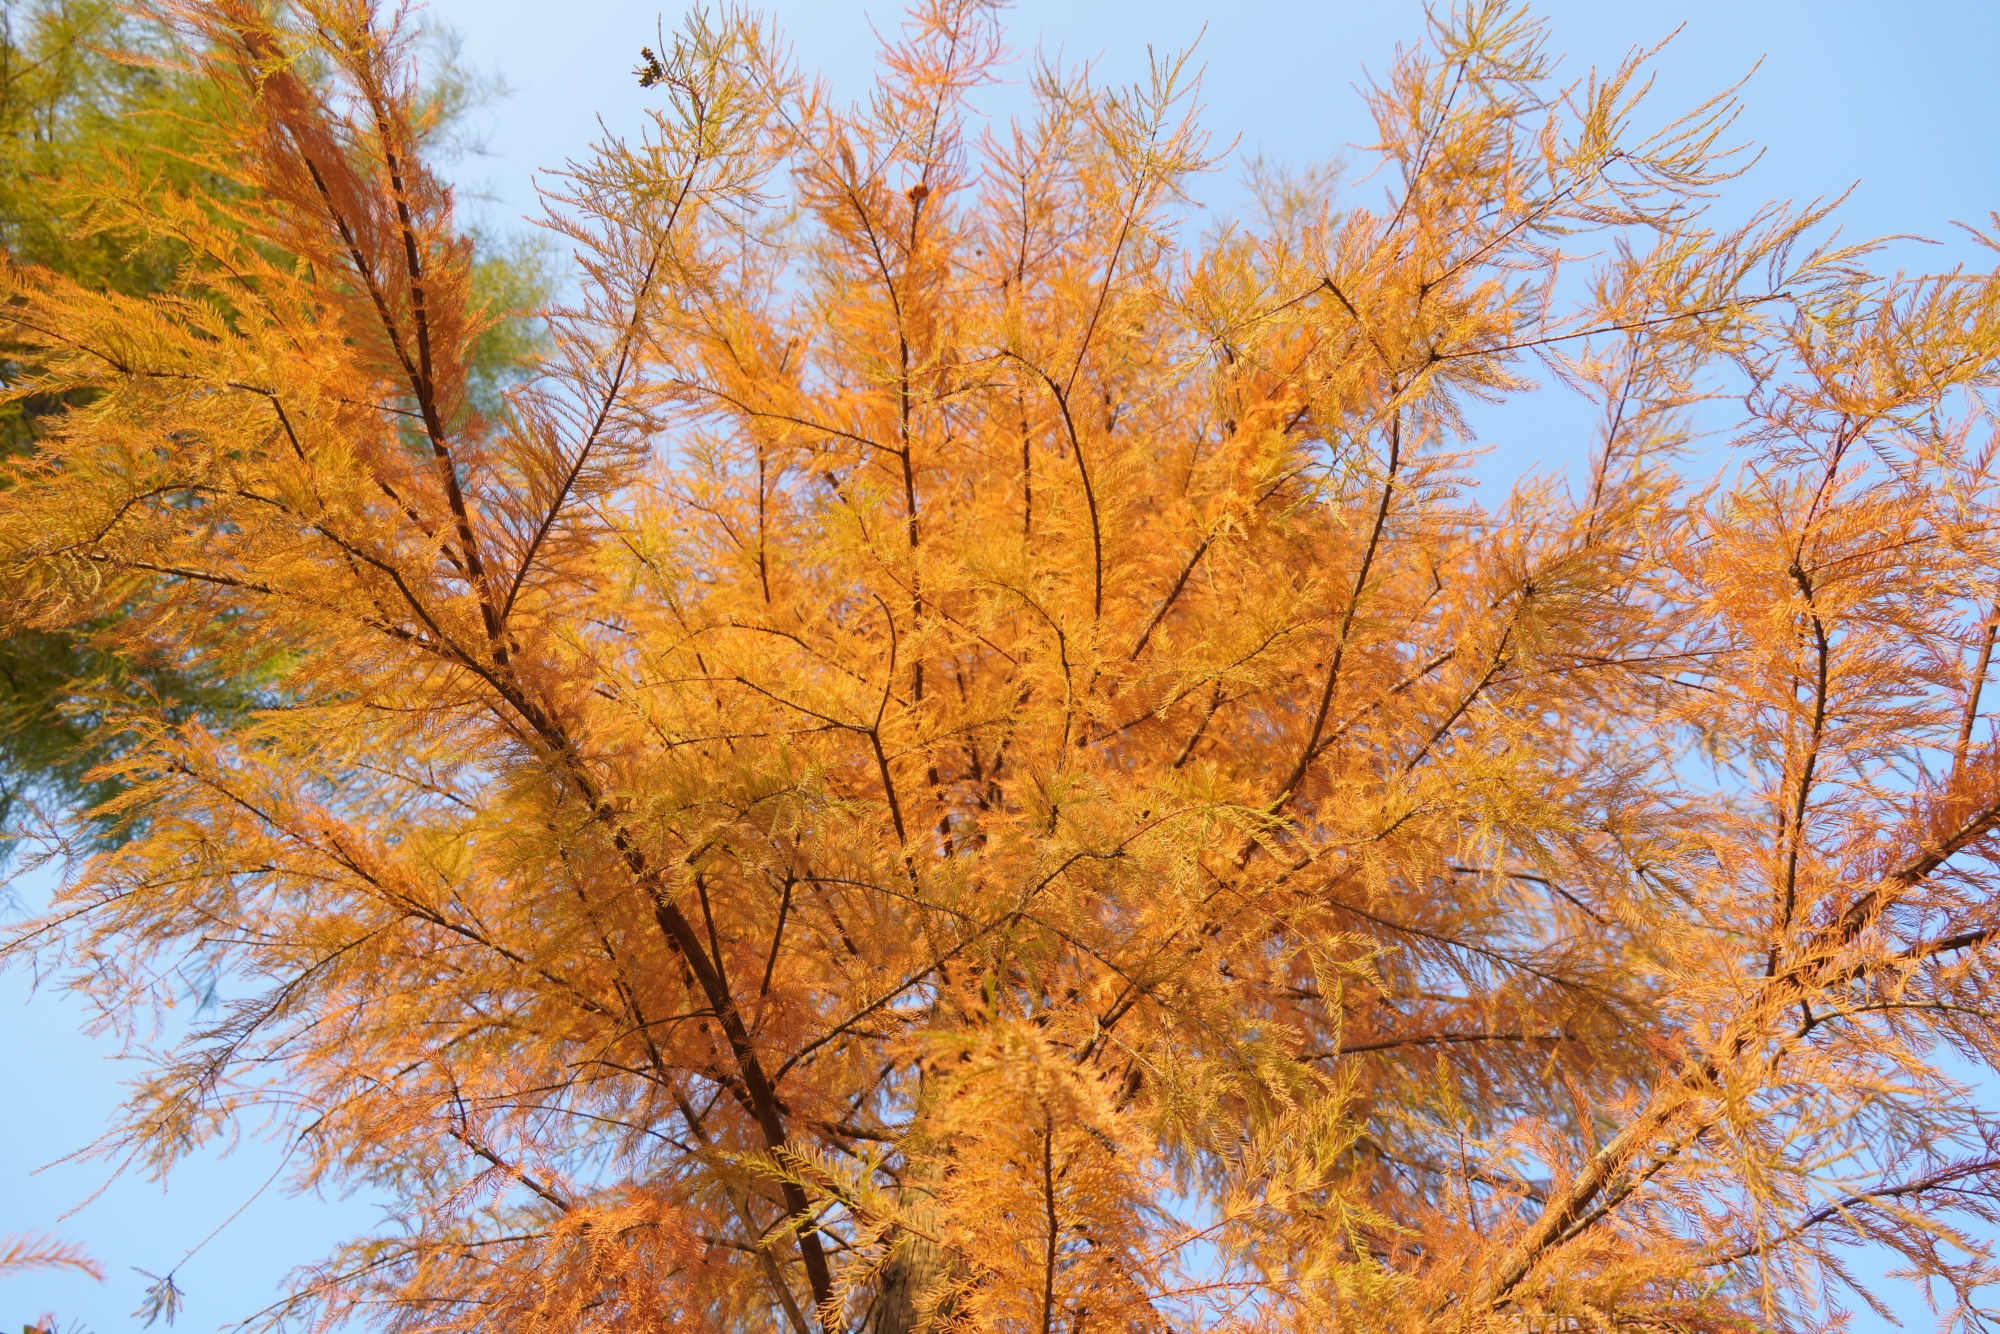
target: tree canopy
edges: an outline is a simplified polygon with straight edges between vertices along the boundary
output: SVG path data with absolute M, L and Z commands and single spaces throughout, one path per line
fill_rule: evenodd
M 205 169 L 197 155 L 202 123 L 213 115 L 210 84 L 184 67 L 171 26 L 111 0 L 0 0 L 0 241 L 15 261 L 50 268 L 88 287 L 142 297 L 170 291 L 188 254 L 173 234 L 96 220 L 97 178 L 111 162 L 168 180 L 180 192 L 226 192 L 238 183 Z M 212 664 L 205 674 L 192 674 L 154 655 L 129 656 L 72 629 L 21 630 L 0 639 L 0 822 L 21 814 L 20 804 L 85 809 L 118 793 L 117 780 L 94 773 L 116 741 L 100 729 L 104 696 L 145 693 L 213 726 L 227 726 L 253 699 L 262 682 L 256 661 Z M 502 314 L 473 351 L 470 393 L 490 409 L 537 337 L 530 314 L 551 289 L 541 254 L 532 245 L 481 236 L 472 282 Z M 456 64 L 448 33 L 432 32 L 422 103 L 431 124 L 426 154 L 444 160 L 460 148 L 466 112 L 494 90 Z M 16 393 L 0 409 L 0 452 L 32 451 L 44 417 L 65 405 L 66 394 Z M 0 347 L 0 380 L 26 387 L 23 366 L 9 359 L 22 349 Z
M 1713 217 L 1731 102 L 1656 117 L 1644 60 L 1563 86 L 1529 14 L 1486 0 L 1451 10 L 1370 89 L 1378 168 L 1344 197 L 1313 177 L 1266 180 L 1259 219 L 1197 236 L 1185 223 L 1189 178 L 1212 165 L 1183 56 L 1131 89 L 1039 64 L 1030 116 L 989 122 L 972 105 L 1007 57 L 994 11 L 969 0 L 920 0 L 859 106 L 841 106 L 753 19 L 698 16 L 636 71 L 658 101 L 645 131 L 569 166 L 548 218 L 581 274 L 527 380 L 481 403 L 473 352 L 497 313 L 476 294 L 474 250 L 420 144 L 433 119 L 394 17 L 363 0 L 171 0 L 205 103 L 180 177 L 114 162 L 90 187 L 92 224 L 174 243 L 183 258 L 162 290 L 130 295 L 16 262 L 1 310 L 31 394 L 62 403 L 0 489 L 0 590 L 9 624 L 192 673 L 267 663 L 260 696 L 226 729 L 133 691 L 103 701 L 113 846 L 75 850 L 57 901 L 6 948 L 70 975 L 111 1026 L 140 1035 L 190 972 L 228 979 L 225 1014 L 156 1056 L 112 1143 L 152 1171 L 251 1123 L 287 1141 L 298 1189 L 364 1186 L 394 1202 L 397 1222 L 305 1273 L 272 1320 L 433 1330 L 1238 1330 L 1817 1329 L 1856 1295 L 1846 1247 L 1890 1247 L 1961 1328 L 1986 1326 L 2000 1125 L 1964 1082 L 1994 1060 L 2000 762 L 1986 686 L 2000 613 L 1992 397 L 2000 361 L 2000 279 L 1988 270 L 1881 274 L 1877 247 L 1826 241 L 1828 210 L 1773 207 L 1736 226 Z M 1468 414 L 1513 404 L 1550 374 L 1602 406 L 1588 477 L 1474 486 Z

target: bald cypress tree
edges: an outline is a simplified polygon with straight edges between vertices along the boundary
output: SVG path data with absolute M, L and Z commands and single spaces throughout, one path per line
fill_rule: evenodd
M 2000 1187 L 2000 1118 L 1965 1094 L 1951 1060 L 1998 1060 L 2000 752 L 1992 738 L 2000 276 L 1874 273 L 1872 248 L 1816 243 L 1824 214 L 1776 208 L 1732 229 L 1709 217 L 1727 101 L 1644 132 L 1644 63 L 1557 88 L 1538 24 L 1504 3 L 1453 10 L 1371 88 L 1380 167 L 1352 201 L 1281 191 L 1263 223 L 1192 238 L 1181 225 L 1187 180 L 1210 162 L 1181 59 L 1130 89 L 1043 67 L 1029 117 L 985 124 L 971 102 L 1004 53 L 988 6 L 919 3 L 862 105 L 839 106 L 747 18 L 696 19 L 638 70 L 659 101 L 644 131 L 573 165 L 551 217 L 584 274 L 532 375 L 490 413 L 476 403 L 476 253 L 424 153 L 421 87 L 391 17 L 361 0 L 175 0 L 182 38 L 216 98 L 189 161 L 223 182 L 91 188 L 104 224 L 186 247 L 167 290 L 131 296 L 16 264 L 0 312 L 36 393 L 62 402 L 0 492 L 0 587 L 10 624 L 198 675 L 263 662 L 270 692 L 227 728 L 135 691 L 111 701 L 114 846 L 77 860 L 56 904 L 8 947 L 69 975 L 113 1023 L 144 1024 L 186 970 L 232 979 L 227 1012 L 154 1063 L 110 1141 L 156 1170 L 256 1117 L 289 1139 L 296 1187 L 366 1186 L 395 1221 L 302 1277 L 284 1317 L 429 1330 L 1437 1331 L 1819 1329 L 1849 1283 L 1844 1247 L 1886 1245 L 1976 1329 Z M 1509 405 L 1542 365 L 1603 407 L 1584 484 L 1473 485 L 1466 404 Z M 1683 448 L 1717 377 L 1741 389 L 1721 470 L 1701 472 Z

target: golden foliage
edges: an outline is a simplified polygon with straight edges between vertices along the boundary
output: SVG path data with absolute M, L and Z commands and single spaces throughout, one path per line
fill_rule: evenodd
M 78 1270 L 94 1278 L 102 1278 L 101 1266 L 78 1245 L 32 1234 L 13 1234 L 0 1237 L 0 1275 L 42 1268 L 61 1268 Z
M 1384 198 L 1336 205 L 1314 180 L 1265 179 L 1262 220 L 1191 241 L 1179 227 L 1189 175 L 1210 166 L 1183 58 L 1127 90 L 1041 66 L 1028 119 L 981 125 L 966 102 L 1006 56 L 992 14 L 963 0 L 920 3 L 864 105 L 839 108 L 748 20 L 698 20 L 640 71 L 662 103 L 647 133 L 571 167 L 551 215 L 583 275 L 535 375 L 495 417 L 467 401 L 467 351 L 483 325 L 449 194 L 417 160 L 422 118 L 394 28 L 363 0 L 302 0 L 289 27 L 249 0 L 175 0 L 224 97 L 203 162 L 241 188 L 201 198 L 134 176 L 100 202 L 104 224 L 172 233 L 195 257 L 170 297 L 125 300 L 25 267 L 7 273 L 10 333 L 78 403 L 0 497 L 9 615 L 30 628 L 99 624 L 118 652 L 183 665 L 268 660 L 266 707 L 228 736 L 116 699 L 126 845 L 79 862 L 53 911 L 14 945 L 66 963 L 113 1022 L 141 1022 L 191 969 L 226 979 L 230 1010 L 162 1059 L 129 1104 L 122 1140 L 155 1168 L 260 1113 L 297 1141 L 300 1186 L 363 1184 L 398 1201 L 402 1225 L 307 1274 L 284 1315 L 428 1329 L 1339 1329 L 1818 1328 L 1858 1238 L 1895 1247 L 1966 1325 L 1991 1267 L 2000 1130 L 1958 1081 L 1995 1054 L 1992 832 L 2000 825 L 2000 760 L 1985 720 L 1997 577 L 1990 396 L 2000 343 L 2000 284 L 1986 273 L 1880 278 L 1865 248 L 1813 244 L 1823 212 L 1778 209 L 1718 230 L 1703 201 L 1729 167 L 1726 99 L 1643 136 L 1644 61 L 1557 88 L 1535 23 L 1498 3 L 1455 11 L 1373 89 Z M 1497 499 L 1472 486 L 1464 411 L 1529 389 L 1536 357 L 1604 409 L 1587 485 L 1528 479 Z M 1687 448 L 1730 393 L 1743 405 L 1720 472 L 1695 476 Z

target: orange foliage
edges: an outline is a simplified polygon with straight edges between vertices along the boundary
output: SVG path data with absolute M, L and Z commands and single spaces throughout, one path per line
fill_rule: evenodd
M 0 1237 L 0 1274 L 18 1273 L 22 1271 L 44 1268 L 74 1269 L 95 1278 L 102 1278 L 101 1266 L 76 1244 L 32 1234 L 13 1234 Z
M 1997 563 L 1990 398 L 2000 346 L 2000 283 L 1987 273 L 1877 277 L 1867 248 L 1814 245 L 1821 213 L 1773 209 L 1734 231 L 1708 220 L 1727 101 L 1641 136 L 1643 62 L 1559 89 L 1531 21 L 1498 3 L 1455 12 L 1371 92 L 1383 166 L 1350 202 L 1272 178 L 1257 222 L 1191 238 L 1181 191 L 1209 163 L 1182 60 L 1130 90 L 1040 67 L 1032 117 L 987 126 L 966 103 L 1005 56 L 993 15 L 969 0 L 921 3 L 860 108 L 838 107 L 747 20 L 698 20 L 640 71 L 661 106 L 646 134 L 572 167 L 552 210 L 583 275 L 546 358 L 496 421 L 467 406 L 468 252 L 421 142 L 395 30 L 363 0 L 302 0 L 285 26 L 251 0 L 174 0 L 222 95 L 208 162 L 246 187 L 226 200 L 178 196 L 136 168 L 98 202 L 98 223 L 174 234 L 196 256 L 172 297 L 130 301 L 15 268 L 3 317 L 52 390 L 88 391 L 0 495 L 7 614 L 24 626 L 84 624 L 131 656 L 268 674 L 267 707 L 228 735 L 113 697 L 126 844 L 76 863 L 52 914 L 22 937 L 122 1023 L 172 1000 L 176 972 L 208 971 L 240 998 L 156 1065 L 127 1108 L 122 1139 L 155 1168 L 261 1114 L 297 1143 L 298 1186 L 365 1184 L 403 1223 L 303 1276 L 288 1314 L 429 1329 L 1447 1330 L 1819 1328 L 1856 1238 L 1896 1247 L 1963 1324 L 1992 1268 L 2000 1130 L 1953 1073 L 1992 1060 L 2000 762 L 1987 722 Z M 1527 390 L 1537 359 L 1604 408 L 1587 484 L 1473 488 L 1463 408 Z M 1741 399 L 1720 473 L 1696 476 L 1686 446 L 1730 404 Z

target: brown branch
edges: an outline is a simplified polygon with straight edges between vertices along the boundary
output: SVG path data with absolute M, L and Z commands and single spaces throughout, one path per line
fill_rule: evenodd
M 1044 1107 L 1045 1123 L 1042 1136 L 1042 1178 L 1045 1221 L 1045 1250 L 1042 1301 L 1042 1334 L 1053 1334 L 1055 1285 L 1060 1234 L 1060 1225 L 1055 1196 L 1055 1174 L 1053 1160 L 1053 1112 Z
M 1815 682 L 1812 720 L 1792 808 L 1781 815 L 1780 835 L 1786 842 L 1786 863 L 1779 891 L 1778 918 L 1779 934 L 1771 940 L 1766 975 L 1776 972 L 1782 952 L 1782 933 L 1790 930 L 1796 911 L 1797 877 L 1805 839 L 1804 826 L 1828 713 L 1831 646 L 1827 630 L 1819 613 L 1811 579 L 1795 557 L 1787 572 L 1805 599 L 1815 647 Z
M 652 286 L 671 239 L 672 231 L 704 158 L 698 151 L 692 160 L 662 228 L 660 238 L 648 260 L 632 304 L 631 314 L 619 336 L 617 361 L 589 429 L 523 553 L 498 613 L 504 626 L 540 548 L 566 504 L 608 422 L 634 360 L 633 349 Z
M 1103 550 L 1100 514 L 1083 447 L 1069 405 L 1067 392 L 1046 371 L 1017 352 L 1004 349 L 1000 354 L 1015 361 L 1038 377 L 1046 387 L 1057 405 L 1080 477 L 1090 523 L 1094 563 L 1093 616 L 1101 619 L 1103 592 Z
M 1703 1263 L 1710 1267 L 1736 1263 L 1753 1256 L 1761 1255 L 1797 1239 L 1816 1227 L 1880 1200 L 1897 1199 L 1955 1186 L 1967 1178 L 2000 1172 L 2000 1157 L 1951 1166 L 1912 1180 L 1849 1195 L 1811 1212 L 1780 1234 L 1758 1242 L 1748 1244 Z
M 1335 638 L 1332 654 L 1305 746 L 1272 802 L 1274 810 L 1290 800 L 1318 753 L 1318 746 L 1333 702 L 1353 626 L 1386 527 L 1401 459 L 1401 415 L 1399 410 L 1391 414 L 1386 474 L 1370 531 Z

